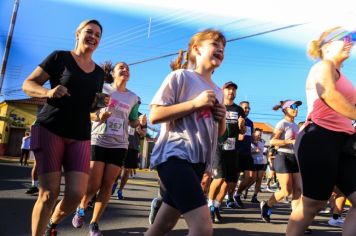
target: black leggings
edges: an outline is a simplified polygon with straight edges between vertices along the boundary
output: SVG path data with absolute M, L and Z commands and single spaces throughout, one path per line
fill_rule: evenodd
M 356 158 L 345 155 L 341 150 L 346 140 L 349 135 L 345 133 L 331 131 L 312 123 L 299 133 L 295 145 L 295 149 L 298 162 L 302 179 L 302 187 L 303 195 L 312 199 L 325 201 L 329 199 L 335 185 L 347 196 L 356 191 Z

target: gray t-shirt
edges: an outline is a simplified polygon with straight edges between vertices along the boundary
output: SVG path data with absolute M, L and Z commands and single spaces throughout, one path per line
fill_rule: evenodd
M 214 119 L 210 108 L 195 111 L 192 113 L 174 121 L 162 123 L 159 137 L 152 152 L 151 159 L 151 169 L 162 163 L 166 162 L 168 158 L 174 156 L 178 158 L 186 160 L 191 163 L 206 163 L 207 169 L 211 169 L 212 158 L 217 146 L 218 132 L 218 124 Z M 152 100 L 151 105 L 162 105 L 167 106 L 184 102 L 194 99 L 202 92 L 206 90 L 214 90 L 219 103 L 223 103 L 223 94 L 221 89 L 215 85 L 211 85 L 202 77 L 192 70 L 186 70 L 180 69 L 170 73 L 166 78 Z
M 288 121 L 284 119 L 280 121 L 279 121 L 276 126 L 275 129 L 276 129 L 282 132 L 280 138 L 278 139 L 285 140 L 289 140 L 296 139 L 299 129 L 297 125 L 293 122 L 288 122 Z M 293 145 L 291 144 L 287 145 L 285 145 L 280 147 L 277 151 L 288 153 L 294 153 Z
M 109 84 L 104 84 L 103 92 L 108 94 L 110 97 L 110 101 L 108 107 L 101 109 L 104 110 L 109 111 L 112 113 L 105 123 L 93 122 L 92 126 L 91 139 L 91 145 L 97 145 L 101 147 L 110 148 L 128 148 L 128 131 L 129 115 L 132 109 L 138 101 L 138 96 L 130 90 L 123 92 L 119 92 Z

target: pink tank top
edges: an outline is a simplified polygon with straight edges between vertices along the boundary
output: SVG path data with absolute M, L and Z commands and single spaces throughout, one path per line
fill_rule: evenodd
M 306 92 L 308 109 L 308 116 L 313 122 L 322 127 L 330 130 L 340 132 L 344 132 L 350 134 L 354 134 L 355 130 L 352 125 L 352 120 L 340 114 L 331 108 L 318 96 L 316 88 L 316 83 L 315 78 L 307 78 L 315 81 L 310 81 L 310 83 L 315 85 L 311 88 L 307 88 Z M 356 91 L 351 82 L 340 72 L 340 78 L 336 82 L 336 90 L 340 92 L 347 100 L 356 105 Z

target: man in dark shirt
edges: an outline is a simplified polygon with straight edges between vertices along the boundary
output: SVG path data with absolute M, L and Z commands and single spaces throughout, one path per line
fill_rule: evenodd
M 215 223 L 219 223 L 221 221 L 221 217 L 219 213 L 219 208 L 226 192 L 229 192 L 229 199 L 227 203 L 227 207 L 233 207 L 234 202 L 233 197 L 233 192 L 237 182 L 238 176 L 238 155 L 236 145 L 239 134 L 243 133 L 245 132 L 244 121 L 245 116 L 242 108 L 234 103 L 234 100 L 236 96 L 237 85 L 231 81 L 224 84 L 223 88 L 224 96 L 224 104 L 226 107 L 226 124 L 229 134 L 227 140 L 219 144 L 213 161 L 213 169 L 212 174 L 213 180 L 210 186 L 208 205 L 210 209 L 212 221 Z

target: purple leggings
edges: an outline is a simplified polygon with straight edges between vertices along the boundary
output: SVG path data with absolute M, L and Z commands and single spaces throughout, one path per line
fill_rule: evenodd
M 61 137 L 51 132 L 41 125 L 34 125 L 31 129 L 31 149 L 34 153 L 37 165 L 39 175 L 54 172 L 61 172 L 62 165 L 65 172 L 73 171 L 82 172 L 89 174 L 90 158 L 90 140 L 77 140 Z

